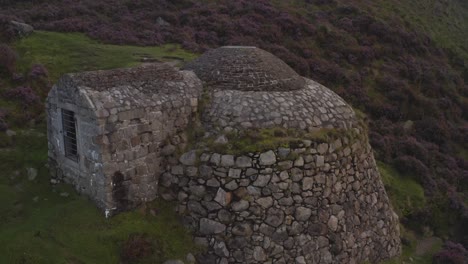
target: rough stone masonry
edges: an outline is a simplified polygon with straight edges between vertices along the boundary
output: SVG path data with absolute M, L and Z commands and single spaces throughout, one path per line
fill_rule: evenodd
M 158 197 L 177 201 L 177 210 L 194 233 L 194 240 L 207 249 L 197 257 L 200 263 L 347 263 L 377 262 L 401 254 L 398 219 L 392 209 L 379 174 L 367 136 L 366 128 L 346 102 L 326 87 L 300 76 L 274 55 L 257 48 L 227 46 L 210 51 L 180 70 L 161 64 L 147 65 L 135 68 L 64 75 L 50 93 L 47 103 L 50 166 L 54 183 L 63 180 L 75 185 L 77 190 L 91 197 L 108 216 Z M 228 135 L 248 135 L 248 131 L 261 131 L 265 129 L 297 130 L 304 138 L 266 148 L 232 153 Z M 190 142 L 188 135 L 194 132 L 196 123 L 201 124 L 205 134 L 200 142 Z M 331 136 L 311 137 L 330 132 Z M 215 145 L 207 144 L 215 137 Z

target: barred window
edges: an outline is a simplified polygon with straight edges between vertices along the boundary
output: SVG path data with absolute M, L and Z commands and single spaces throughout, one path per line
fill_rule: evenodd
M 76 130 L 76 124 L 75 113 L 71 111 L 63 109 L 62 110 L 62 124 L 63 128 L 64 142 L 65 156 L 75 161 L 79 160 L 78 159 L 77 137 Z

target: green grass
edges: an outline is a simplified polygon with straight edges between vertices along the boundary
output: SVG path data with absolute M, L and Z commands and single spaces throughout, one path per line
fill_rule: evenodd
M 154 254 L 143 261 L 145 263 L 160 263 L 169 258 L 182 258 L 189 252 L 197 251 L 191 240 L 191 234 L 180 224 L 171 204 L 158 201 L 147 205 L 157 211 L 155 216 L 145 213 L 140 210 L 120 214 L 107 220 L 88 199 L 75 193 L 71 186 L 63 184 L 54 187 L 50 185 L 48 171 L 45 165 L 47 161 L 46 152 L 47 145 L 45 134 L 35 131 L 31 131 L 17 136 L 14 149 L 0 149 L 0 246 L 0 263 L 119 263 L 121 247 L 125 240 L 132 234 L 146 234 L 155 249 Z M 26 167 L 38 168 L 38 177 L 32 181 L 27 178 Z M 60 196 L 66 192 L 68 197 Z
M 402 252 L 401 256 L 388 260 L 382 262 L 379 264 L 429 264 L 433 263 L 432 260 L 434 254 L 441 250 L 443 244 L 442 240 L 434 237 L 424 237 L 418 236 L 413 232 L 404 228 L 401 224 L 401 235 L 408 243 L 407 245 L 403 245 Z M 423 250 L 418 250 L 417 248 L 422 246 L 426 248 Z M 423 244 L 427 244 L 427 246 L 423 246 Z
M 388 165 L 378 161 L 378 166 L 387 192 L 391 200 L 393 206 L 399 216 L 407 216 L 425 207 L 426 201 L 424 194 L 424 190 L 422 186 L 409 176 L 399 174 L 395 169 Z
M 123 67 L 130 67 L 140 64 L 143 57 L 151 58 L 166 61 L 176 59 L 187 61 L 194 59 L 196 55 L 183 50 L 177 45 L 168 45 L 152 47 L 142 47 L 113 45 L 103 44 L 91 39 L 80 33 L 61 33 L 53 32 L 37 31 L 29 37 L 20 40 L 13 45 L 20 55 L 19 66 L 21 71 L 26 71 L 33 63 L 40 63 L 45 65 L 49 71 L 51 76 L 51 80 L 55 82 L 64 73 L 103 69 L 109 69 Z
M 239 133 L 232 132 L 225 135 L 228 140 L 227 144 L 216 143 L 215 141 L 218 137 L 202 138 L 198 138 L 193 135 L 189 136 L 190 140 L 196 142 L 190 146 L 203 149 L 203 148 L 207 147 L 213 151 L 219 153 L 238 155 L 261 152 L 278 148 L 279 147 L 298 148 L 303 142 L 303 140 L 309 140 L 320 143 L 325 142 L 329 142 L 345 136 L 352 140 L 358 137 L 354 130 L 336 129 L 331 129 L 323 128 L 316 131 L 307 133 L 297 129 L 286 129 L 278 127 L 272 127 L 274 128 L 252 129 L 243 130 Z M 203 133 L 193 133 L 201 136 Z
M 382 162 L 377 162 L 382 179 L 394 209 L 401 218 L 406 217 L 422 209 L 426 206 L 426 200 L 423 187 L 408 175 L 403 175 L 389 165 Z M 423 234 L 418 234 L 407 227 L 400 225 L 401 237 L 408 243 L 403 245 L 403 251 L 401 256 L 381 263 L 382 264 L 399 264 L 403 263 L 426 264 L 432 263 L 432 256 L 442 248 L 442 240 L 435 238 L 430 238 Z M 418 252 L 417 248 L 426 243 L 429 238 L 435 240 L 422 252 Z

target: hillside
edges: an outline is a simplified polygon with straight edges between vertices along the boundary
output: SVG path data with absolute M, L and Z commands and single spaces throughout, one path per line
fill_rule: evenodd
M 85 0 L 80 2 L 58 1 L 4 1 L 0 13 L 0 21 L 22 20 L 42 30 L 65 32 L 81 32 L 95 40 L 90 40 L 79 34 L 65 34 L 38 32 L 31 37 L 9 43 L 19 55 L 16 66 L 12 62 L 15 55 L 0 57 L 2 76 L 0 83 L 0 130 L 10 128 L 17 130 L 32 128 L 41 130 L 44 125 L 42 104 L 48 89 L 61 73 L 72 71 L 135 65 L 142 57 L 178 57 L 190 59 L 195 56 L 172 46 L 164 48 L 103 45 L 97 41 L 110 44 L 148 46 L 177 43 L 185 50 L 196 53 L 222 45 L 254 45 L 267 50 L 283 59 L 297 71 L 331 88 L 355 107 L 367 115 L 370 127 L 371 144 L 376 152 L 386 186 L 403 224 L 409 254 L 417 238 L 434 235 L 446 241 L 444 250 L 439 253 L 438 257 L 455 259 L 461 254 L 460 244 L 468 249 L 468 232 L 463 224 L 468 220 L 468 122 L 468 25 L 468 5 L 463 0 L 367 1 L 319 0 L 315 1 L 156 1 L 99 1 Z M 15 143 L 4 132 L 0 132 L 0 147 L 13 147 Z M 2 37 L 8 41 L 8 35 L 6 30 Z

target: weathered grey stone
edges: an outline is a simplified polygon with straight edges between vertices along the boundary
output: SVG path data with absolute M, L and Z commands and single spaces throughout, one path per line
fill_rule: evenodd
M 161 154 L 164 156 L 168 156 L 174 154 L 176 150 L 176 147 L 170 144 L 169 144 L 165 146 L 164 146 L 162 150 L 161 149 Z
M 322 236 L 319 236 L 317 240 L 318 242 L 318 244 L 320 248 L 327 247 L 329 245 L 329 241 L 326 237 Z
M 232 200 L 232 195 L 230 192 L 226 192 L 224 189 L 220 188 L 219 188 L 216 195 L 214 200 L 220 204 L 220 205 L 224 207 L 228 205 L 229 205 Z
M 220 182 L 214 178 L 210 179 L 206 181 L 206 186 L 211 187 L 218 187 L 220 186 Z
M 181 155 L 181 156 L 179 159 L 180 163 L 187 166 L 192 166 L 196 164 L 197 156 L 196 151 L 192 150 L 192 151 L 187 152 Z
M 304 163 L 304 158 L 302 156 L 298 156 L 300 157 L 298 158 L 294 161 L 294 166 L 296 167 L 300 167 L 304 166 L 305 162 Z
M 222 233 L 226 230 L 226 226 L 223 224 L 207 218 L 202 218 L 200 221 L 200 226 L 199 230 L 202 235 L 210 235 Z
M 191 193 L 199 197 L 203 197 L 205 195 L 206 191 L 205 187 L 203 186 L 193 185 L 195 186 L 190 186 L 189 188 Z
M 193 201 L 189 201 L 187 204 L 187 206 L 190 212 L 197 214 L 201 216 L 205 216 L 207 215 L 207 211 L 206 210 L 199 202 Z
M 303 176 L 303 170 L 302 170 L 298 168 L 294 168 L 292 169 L 291 170 L 291 180 L 295 182 L 297 182 L 301 180 L 302 180 Z
M 307 263 L 304 256 L 299 256 L 295 258 L 295 263 L 298 264 L 305 264 Z
M 278 168 L 281 170 L 287 170 L 292 168 L 293 166 L 293 162 L 288 160 L 289 161 L 282 161 L 278 163 Z
M 320 143 L 317 147 L 317 150 L 319 154 L 323 155 L 324 154 L 328 151 L 328 144 L 324 143 L 321 144 Z
M 226 167 L 230 167 L 235 165 L 234 156 L 232 155 L 223 155 L 221 158 L 221 166 Z
M 240 168 L 245 168 L 250 167 L 252 166 L 252 162 L 251 158 L 250 158 L 246 156 L 239 156 L 241 157 L 237 157 L 236 162 L 236 166 Z
M 218 215 L 217 215 L 219 220 L 223 223 L 230 223 L 232 219 L 231 218 L 232 216 L 230 212 L 224 209 L 222 209 L 218 211 Z
M 219 166 L 221 161 L 221 155 L 216 153 L 212 154 L 212 155 L 210 159 L 210 164 L 217 166 Z
M 302 184 L 303 191 L 311 190 L 313 187 L 313 185 L 314 181 L 312 177 L 307 177 L 303 178 L 303 186 Z
M 258 246 L 254 248 L 254 251 L 253 256 L 256 261 L 265 261 L 267 258 L 267 256 L 263 248 L 259 246 Z
M 38 174 L 38 173 L 37 169 L 33 168 L 29 168 L 25 169 L 27 170 L 27 176 L 29 181 L 34 181 L 36 178 Z
M 310 208 L 302 207 L 297 207 L 296 209 L 295 216 L 296 220 L 301 221 L 307 221 L 310 217 L 312 213 L 312 210 Z
M 240 201 L 232 203 L 231 206 L 232 210 L 236 212 L 247 210 L 249 207 L 249 202 L 245 200 L 240 200 Z
M 250 177 L 250 176 L 258 174 L 258 170 L 252 168 L 248 168 L 246 171 L 245 175 L 247 176 L 245 177 Z
M 196 262 L 195 256 L 191 253 L 188 253 L 186 257 L 186 262 L 189 264 L 195 264 Z
M 289 235 L 291 236 L 299 234 L 303 232 L 304 228 L 304 224 L 296 221 L 294 221 L 289 229 Z
M 197 176 L 198 172 L 198 168 L 197 167 L 189 166 L 188 168 L 187 166 L 185 172 L 186 176 L 191 177 L 193 177 Z
M 285 198 L 281 198 L 279 201 L 279 204 L 285 206 L 291 206 L 294 202 L 294 200 L 290 197 L 283 197 Z
M 278 148 L 278 156 L 281 158 L 285 158 L 289 155 L 290 151 L 290 149 L 289 148 L 285 148 L 282 147 Z
M 229 183 L 225 184 L 225 188 L 232 191 L 238 188 L 239 187 L 236 181 L 234 180 L 230 181 Z
M 236 223 L 232 229 L 232 233 L 235 235 L 239 236 L 250 237 L 253 233 L 252 226 L 248 223 Z
M 259 164 L 263 166 L 265 166 L 272 165 L 276 163 L 276 156 L 274 152 L 270 150 L 264 153 L 260 154 L 259 160 Z
M 229 143 L 229 142 L 226 136 L 224 135 L 222 135 L 218 137 L 214 142 L 216 144 L 221 144 L 223 145 Z
M 216 202 L 212 201 L 202 201 L 202 205 L 210 212 L 216 211 L 222 208 L 220 204 Z
M 201 154 L 200 159 L 201 162 L 208 162 L 210 160 L 211 154 L 206 153 L 202 153 L 204 154 Z
M 215 254 L 221 257 L 229 257 L 229 250 L 227 248 L 225 243 L 221 241 L 222 242 L 216 243 L 215 242 L 214 248 Z
M 261 197 L 263 198 L 259 198 L 256 200 L 256 204 L 257 203 L 262 206 L 262 207 L 266 209 L 272 206 L 273 204 L 273 198 L 271 197 Z
M 264 222 L 274 227 L 278 227 L 279 226 L 283 223 L 284 217 L 284 213 L 282 210 L 274 208 L 270 208 L 269 210 L 268 208 L 267 214 Z
M 259 175 L 256 181 L 254 181 L 253 185 L 259 187 L 265 187 L 269 182 L 272 176 L 270 175 Z
M 320 167 L 324 166 L 325 162 L 324 156 L 317 156 L 316 166 L 319 167 Z
M 204 179 L 209 179 L 213 177 L 213 169 L 209 166 L 205 165 L 201 165 L 199 168 L 199 172 L 200 176 Z
M 228 177 L 237 179 L 241 177 L 242 170 L 240 169 L 236 169 L 230 168 L 232 169 L 229 169 Z
M 253 186 L 248 186 L 247 188 L 248 194 L 250 194 L 252 196 L 257 197 L 255 196 L 260 196 L 261 194 L 261 189 L 258 188 Z
M 171 172 L 174 175 L 182 175 L 184 174 L 184 170 L 183 166 L 179 166 L 181 165 L 177 166 L 173 166 Z
M 184 264 L 184 262 L 180 260 L 168 260 L 163 263 L 164 264 Z
M 328 226 L 332 231 L 336 231 L 338 228 L 338 218 L 336 216 L 332 215 L 328 221 Z
M 34 30 L 34 28 L 32 26 L 25 23 L 23 23 L 15 21 L 10 21 L 11 24 L 16 33 L 19 37 L 25 37 L 31 34 Z

